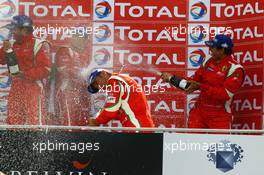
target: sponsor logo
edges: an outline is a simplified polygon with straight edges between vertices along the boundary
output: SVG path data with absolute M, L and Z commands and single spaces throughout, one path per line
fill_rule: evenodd
M 194 20 L 195 19 L 200 19 L 204 17 L 207 13 L 207 8 L 205 4 L 201 1 L 198 2 L 192 5 L 190 12 L 190 13 Z
M 6 77 L 8 76 L 4 77 L 0 77 L 0 88 L 3 89 L 9 88 L 11 85 L 11 77 Z
M 136 65 L 147 63 L 149 65 L 158 65 L 162 64 L 173 65 L 185 65 L 185 62 L 179 61 L 179 55 L 176 53 L 171 54 L 163 53 L 160 54 L 156 53 L 144 53 L 132 52 L 129 50 L 114 50 L 115 54 L 118 54 L 119 61 L 121 64 L 125 64 L 128 62 L 129 64 Z
M 263 107 L 259 104 L 258 106 L 257 102 L 257 98 L 252 98 L 254 99 L 242 99 L 244 100 L 238 99 L 233 101 L 235 107 L 235 111 L 243 111 L 248 110 L 246 111 L 250 110 L 248 111 L 257 110 L 261 110 L 262 108 Z
M 5 100 L 1 100 L 0 103 L 0 112 L 3 113 L 7 112 L 7 101 Z
M 199 49 L 195 50 L 190 53 L 189 60 L 192 66 L 195 67 L 199 67 L 202 63 L 206 57 L 206 56 L 203 50 L 202 49 Z
M 78 170 L 83 170 L 87 168 L 88 168 L 88 167 L 90 164 L 92 160 L 91 158 L 90 160 L 85 163 L 81 163 L 80 161 L 76 160 L 77 161 L 72 161 L 72 163 L 73 167 L 77 169 Z
M 257 3 L 252 4 L 254 3 L 239 4 L 233 5 L 228 5 L 225 3 L 212 3 L 211 6 L 216 9 L 216 17 L 220 18 L 223 17 L 232 17 L 236 15 L 237 16 L 245 16 L 257 14 L 262 14 L 264 13 L 264 9 L 260 9 L 260 5 L 259 2 L 255 2 Z
M 9 96 L 8 92 L 1 92 L 0 95 L 0 99 L 3 100 L 7 100 L 8 94 Z
M 110 5 L 107 1 L 103 1 L 101 2 L 97 4 L 96 3 L 95 9 L 95 13 L 99 19 L 105 18 L 109 16 L 110 15 L 112 11 L 112 7 Z
M 10 30 L 9 29 L 5 27 L 6 23 L 2 25 L 1 23 L 0 30 L 0 43 L 1 43 L 5 40 L 10 40 L 11 36 L 12 36 Z
M 261 33 L 261 27 L 259 26 L 253 26 L 255 27 L 235 28 L 231 29 L 233 30 L 229 30 L 225 33 L 228 34 L 230 34 L 231 38 L 238 39 L 236 40 L 249 39 L 258 38 L 263 39 L 264 35 L 262 31 Z
M 138 41 L 147 40 L 148 42 L 153 41 L 159 41 L 157 42 L 164 41 L 185 41 L 185 38 L 179 36 L 179 33 L 171 35 L 171 33 L 167 30 L 164 27 L 164 30 L 150 29 L 131 29 L 131 27 L 129 26 L 115 26 L 115 29 L 119 35 L 119 39 L 123 41 L 127 38 L 131 41 L 137 42 Z
M 261 86 L 261 88 L 263 84 L 262 79 L 263 78 L 259 78 L 261 77 L 257 75 L 259 74 L 255 74 L 251 75 L 245 75 L 244 81 L 242 85 L 242 87 L 246 87 L 250 86 L 248 87 L 257 86 Z
M 107 39 L 111 37 L 111 30 L 108 25 L 104 24 L 98 27 L 98 31 L 95 35 L 95 38 L 97 42 L 103 42 L 107 40 Z
M 150 109 L 151 109 L 152 112 L 173 112 L 182 113 L 184 112 L 184 108 L 180 108 L 177 102 L 178 101 L 169 101 L 171 100 L 163 101 L 165 100 L 158 101 L 152 100 L 148 100 L 148 104 Z
M 263 129 L 258 127 L 257 128 L 258 123 L 262 123 L 262 119 L 258 120 L 254 120 L 257 122 L 247 123 L 244 122 L 240 123 L 233 123 L 232 125 L 232 129 L 237 129 L 248 130 Z
M 100 66 L 105 64 L 111 59 L 111 55 L 107 49 L 106 48 L 102 48 L 102 49 L 97 50 L 94 55 L 93 57 L 95 62 L 99 65 L 100 65 Z
M 203 41 L 203 39 L 204 41 L 207 35 L 207 32 L 203 26 L 201 25 L 199 25 L 193 28 L 192 29 L 190 35 L 189 33 L 190 39 L 191 39 L 193 43 L 199 43 Z
M 255 51 L 238 52 L 235 52 L 234 55 L 238 63 L 247 64 L 245 63 L 256 62 L 261 62 L 263 61 L 263 57 L 259 56 L 258 54 L 258 50 L 253 50 Z
M 0 42 L 4 41 L 5 39 L 5 37 L 1 35 L 0 36 Z
M 76 8 L 69 5 L 65 6 L 59 5 L 49 5 L 37 4 L 37 6 L 35 2 L 20 2 L 20 7 L 21 5 L 24 10 L 24 14 L 28 16 L 32 16 L 30 13 L 32 12 L 34 16 L 39 17 L 47 17 L 45 16 L 59 17 L 57 16 L 63 17 L 67 16 L 75 17 L 79 16 L 80 17 L 89 17 L 91 16 L 90 13 L 86 13 L 84 10 L 84 6 L 80 5 Z
M 244 156 L 243 155 L 244 151 L 241 146 L 237 145 L 239 144 L 234 144 L 229 141 L 225 140 L 224 141 L 220 141 L 220 143 L 218 143 L 209 147 L 207 156 L 209 162 L 213 162 L 217 169 L 218 169 L 224 173 L 234 169 L 234 166 L 238 164 L 236 163 L 241 163 Z
M 107 101 L 105 102 L 110 103 L 116 103 L 116 97 L 111 96 L 107 96 Z
M 120 14 L 119 14 L 121 17 L 125 17 L 129 16 L 135 18 L 139 18 L 143 16 L 145 16 L 149 18 L 159 18 L 163 17 L 174 18 L 184 18 L 187 16 L 184 14 L 180 14 L 179 12 L 179 8 L 178 6 L 170 7 L 170 8 L 166 6 L 143 6 L 143 7 L 138 5 L 136 6 L 132 6 L 131 3 L 115 3 L 115 6 L 120 8 Z
M 9 18 L 13 16 L 13 14 L 14 16 L 17 10 L 17 8 L 14 2 L 10 0 L 6 0 L 4 1 L 0 0 L 0 18 Z

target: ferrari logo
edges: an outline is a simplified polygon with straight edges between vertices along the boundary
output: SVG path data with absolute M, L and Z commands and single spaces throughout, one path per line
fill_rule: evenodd
M 226 71 L 227 70 L 227 66 L 223 66 L 222 68 L 222 72 Z

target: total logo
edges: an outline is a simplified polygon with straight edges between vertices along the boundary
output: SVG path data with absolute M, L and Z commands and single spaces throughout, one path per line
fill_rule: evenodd
M 260 50 L 255 50 L 251 51 L 239 52 L 234 52 L 234 56 L 238 63 L 243 64 L 247 65 L 245 64 L 249 63 L 256 62 L 256 63 L 261 62 L 263 61 L 263 57 L 259 56 L 260 54 L 257 52 Z
M 123 65 L 127 63 L 131 64 L 132 65 L 137 65 L 146 63 L 149 65 L 158 65 L 162 64 L 173 65 L 185 65 L 185 62 L 179 61 L 179 57 L 177 53 L 170 54 L 164 53 L 159 54 L 155 53 L 144 53 L 132 52 L 129 50 L 116 50 L 118 49 L 114 50 L 114 53 L 118 55 L 119 62 Z
M 245 75 L 244 81 L 242 85 L 242 87 L 250 87 L 252 88 L 253 86 L 258 87 L 262 87 L 263 83 L 261 80 L 263 79 L 259 77 L 261 76 L 258 76 L 258 74 L 252 74 L 254 75 L 249 76 L 251 75 Z
M 262 31 L 261 33 L 262 28 L 261 26 L 257 26 L 247 27 L 245 25 L 244 29 L 243 27 L 236 28 L 232 28 L 232 30 L 228 30 L 227 34 L 229 33 L 232 39 L 233 38 L 239 40 L 243 40 L 248 39 L 250 40 L 256 38 L 263 39 L 264 35 Z
M 100 67 L 108 68 L 112 68 L 113 66 L 113 47 L 109 46 L 99 47 L 101 46 L 94 46 L 93 49 L 93 59 L 90 66 L 93 66 L 97 68 Z
M 0 0 L 0 20 L 12 19 L 12 17 L 18 14 L 18 1 L 16 0 Z
M 114 32 L 113 33 L 114 29 L 114 24 L 112 23 L 94 23 L 94 28 L 98 29 L 97 30 L 96 34 L 94 31 L 93 40 L 93 44 L 113 44 L 114 40 L 114 34 L 113 36 Z
M 208 3 L 203 1 L 197 1 L 199 2 L 194 2 L 191 6 L 191 4 L 190 2 L 191 7 L 190 8 L 189 14 L 190 12 L 190 21 L 198 21 L 202 20 L 205 21 L 209 21 L 209 11 L 207 5 L 209 5 L 209 1 Z
M 33 15 L 37 17 L 44 17 L 48 16 L 55 17 L 66 17 L 64 16 L 71 17 L 90 17 L 91 15 L 90 13 L 85 11 L 84 7 L 81 5 L 74 7 L 70 5 L 65 6 L 59 5 L 49 5 L 37 4 L 34 2 L 20 2 L 19 4 L 24 10 L 24 14 L 28 16 L 32 16 Z
M 109 37 L 110 39 L 111 34 L 111 30 L 108 25 L 104 24 L 101 26 L 99 26 L 98 31 L 95 35 L 95 38 L 97 42 L 101 42 L 106 41 Z
M 165 82 L 160 78 L 152 76 L 137 76 L 131 75 L 131 76 L 136 82 L 142 86 L 146 86 L 151 87 L 156 86 L 154 87 L 166 88 L 159 92 L 162 93 L 164 92 L 164 90 L 168 91 L 169 89 L 174 90 L 170 84 Z
M 207 151 L 208 152 L 207 157 L 209 162 L 213 162 L 217 169 L 218 169 L 224 173 L 234 169 L 234 166 L 243 161 L 241 160 L 245 157 L 243 155 L 244 151 L 242 147 L 237 144 L 234 144 L 227 140 L 224 140 L 219 143 L 218 143 L 211 145 Z
M 143 40 L 152 41 L 158 41 L 156 42 L 163 41 L 170 41 L 168 42 L 174 41 L 183 42 L 185 41 L 185 37 L 182 36 L 178 33 L 174 35 L 171 35 L 165 28 L 164 26 L 164 29 L 142 29 L 136 28 L 129 26 L 115 26 L 115 30 L 119 36 L 118 37 L 121 41 L 125 41 L 127 37 L 130 41 L 138 42 Z
M 114 19 L 114 0 L 94 0 L 94 6 L 93 4 L 94 10 L 94 17 L 93 17 L 95 21 L 113 21 Z
M 159 18 L 163 17 L 172 18 L 186 18 L 186 14 L 183 14 L 179 12 L 180 7 L 178 6 L 169 7 L 165 6 L 143 6 L 142 4 L 134 5 L 130 4 L 132 3 L 123 3 L 119 2 L 121 3 L 115 3 L 115 5 L 119 11 L 119 16 L 123 18 L 127 17 L 138 18 Z
M 190 48 L 189 52 L 188 61 L 188 68 L 199 68 L 202 63 L 205 59 L 206 58 L 206 54 L 208 51 L 205 53 L 205 51 L 209 49 L 205 48 L 201 49 Z
M 106 1 L 103 1 L 101 2 L 97 4 L 96 3 L 95 13 L 97 16 L 97 17 L 101 19 L 104 18 L 108 17 L 111 12 L 112 12 L 112 8 L 110 4 Z
M 249 99 L 245 98 L 247 99 L 238 99 L 233 101 L 234 107 L 236 112 L 237 111 L 249 111 L 250 113 L 254 112 L 251 110 L 255 110 L 255 111 L 263 109 L 261 108 L 263 107 L 259 104 L 257 104 L 257 98 Z
M 102 49 L 97 50 L 94 55 L 94 57 L 93 57 L 96 63 L 100 66 L 105 64 L 109 61 L 111 56 L 109 52 L 106 48 L 102 48 Z
M 228 5 L 225 3 L 212 3 L 211 6 L 214 10 L 215 7 L 216 13 L 216 17 L 218 18 L 227 17 L 229 18 L 235 16 L 247 16 L 257 14 L 262 14 L 264 13 L 264 9 L 261 9 L 260 6 L 260 2 L 264 3 L 263 2 L 263 1 L 253 3 L 251 3 L 255 1 L 252 1 L 248 3 L 244 4 L 240 4 Z
M 2 23 L 4 24 L 0 23 L 0 42 L 1 44 L 3 40 L 8 40 L 6 39 L 10 38 L 11 34 L 10 30 L 5 27 L 6 23 Z
M 184 108 L 179 108 L 177 104 L 177 101 L 172 101 L 168 100 L 166 101 L 162 100 L 160 101 L 156 100 L 158 101 L 152 100 L 148 100 L 148 105 L 152 112 L 170 112 L 175 113 L 173 112 L 182 113 L 184 112 Z
M 7 92 L 1 92 L 0 95 L 0 100 L 7 100 L 9 93 Z
M 258 125 L 254 122 L 250 123 L 233 123 L 232 125 L 232 129 L 236 129 L 249 130 L 253 130 L 257 129 L 257 127 L 256 125 Z M 258 128 L 258 129 L 262 129 L 263 128 Z
M 11 78 L 12 77 L 6 76 L 2 77 L 0 77 L 0 89 L 4 90 L 8 90 L 11 86 L 11 81 L 12 83 Z
M 0 113 L 6 113 L 7 111 L 7 100 L 1 100 L 0 103 Z
M 194 45 L 204 45 L 204 41 L 209 40 L 209 35 L 208 33 L 209 25 L 189 25 L 190 32 L 189 37 L 189 44 Z

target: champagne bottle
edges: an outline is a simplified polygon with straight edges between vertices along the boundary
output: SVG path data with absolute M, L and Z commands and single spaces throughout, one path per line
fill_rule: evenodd
M 184 90 L 187 89 L 190 85 L 190 83 L 186 80 L 181 78 L 174 75 L 170 78 L 170 83 L 176 87 L 182 89 L 180 90 Z
M 19 72 L 19 67 L 17 62 L 16 55 L 12 48 L 11 48 L 7 50 L 6 49 L 5 55 L 7 62 L 8 69 L 10 74 L 13 75 L 17 75 Z

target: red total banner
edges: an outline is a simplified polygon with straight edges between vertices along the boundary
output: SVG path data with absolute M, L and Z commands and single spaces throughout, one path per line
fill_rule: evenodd
M 183 93 L 182 91 L 176 88 L 172 85 L 163 81 L 160 77 L 160 76 L 156 74 L 157 73 L 151 71 L 151 72 L 147 70 L 143 71 L 125 71 L 124 69 L 124 72 L 129 72 L 129 75 L 133 78 L 140 84 L 144 87 L 148 88 L 149 86 L 152 90 L 148 95 L 152 96 L 151 95 L 155 96 L 155 94 L 165 94 L 163 93 L 169 94 L 178 93 Z M 170 70 L 166 71 L 166 72 L 177 75 L 181 77 L 184 77 L 185 75 L 185 71 L 168 71 Z
M 249 114 L 247 115 L 253 114 L 257 114 L 261 115 L 262 113 L 262 106 L 263 102 L 262 95 L 262 91 L 250 91 L 250 95 L 249 96 L 249 92 L 242 92 L 235 95 L 233 102 L 233 110 L 235 115 L 238 116 L 241 114 Z
M 114 66 L 116 67 L 120 67 L 125 64 L 125 69 L 128 70 L 144 69 L 148 69 L 152 67 L 157 69 L 158 70 L 167 70 L 165 69 L 180 70 L 178 69 L 184 70 L 186 66 L 186 48 L 184 47 L 158 47 L 154 47 L 115 47 L 114 50 L 114 59 L 115 57 Z
M 238 44 L 242 42 L 252 42 L 256 41 L 263 42 L 263 38 L 264 36 L 263 31 L 263 26 L 264 22 L 263 19 L 256 19 L 254 20 L 249 21 L 251 22 L 239 21 L 222 23 L 214 23 L 210 25 L 211 28 L 215 28 L 219 29 L 216 31 L 219 33 L 226 33 L 228 36 L 229 34 L 234 41 L 234 42 Z M 212 38 L 214 37 L 214 33 L 209 36 Z
M 176 21 L 186 21 L 187 17 L 187 13 L 186 15 L 187 10 L 186 8 L 188 4 L 188 1 L 173 1 L 169 0 L 157 1 L 149 1 L 145 0 L 141 1 L 135 0 L 129 0 L 125 1 L 121 0 L 116 0 L 115 3 L 115 20 L 137 21 L 141 20 L 146 21 L 169 21 L 167 22 Z
M 264 5 L 263 1 L 249 1 L 239 0 L 233 1 L 215 0 L 211 0 L 211 20 L 213 21 L 217 21 L 236 20 L 242 20 L 250 18 L 263 17 L 264 9 Z
M 245 68 L 245 78 L 241 88 L 240 87 L 240 91 L 244 91 L 245 92 L 249 90 L 262 90 L 263 86 L 263 67 L 259 66 L 261 67 Z
M 238 63 L 246 67 L 251 66 L 249 67 L 256 66 L 263 68 L 263 64 L 264 50 L 264 46 L 263 42 L 256 43 L 252 44 L 244 44 L 242 45 L 238 42 L 235 43 L 234 52 L 234 57 Z
M 242 115 L 234 116 L 234 118 L 232 126 L 233 129 L 262 129 L 263 122 L 262 115 L 260 114 L 258 115 L 254 114 L 251 114 L 247 115 Z
M 148 23 L 115 23 L 115 44 L 122 45 L 140 44 L 153 45 L 168 45 L 173 46 L 182 45 L 186 43 L 186 33 L 176 32 L 176 29 L 184 28 L 185 27 L 186 29 L 186 24 L 182 23 L 183 24 L 163 23 L 154 23 L 150 22 Z
M 92 0 L 78 0 L 77 4 L 76 1 L 72 0 L 63 1 L 55 0 L 51 1 L 43 0 L 34 1 L 36 0 L 20 0 L 19 3 L 19 14 L 23 14 L 28 15 L 34 20 L 41 21 L 45 24 L 46 23 L 50 20 L 60 20 L 64 21 L 79 20 L 91 20 L 92 16 Z

